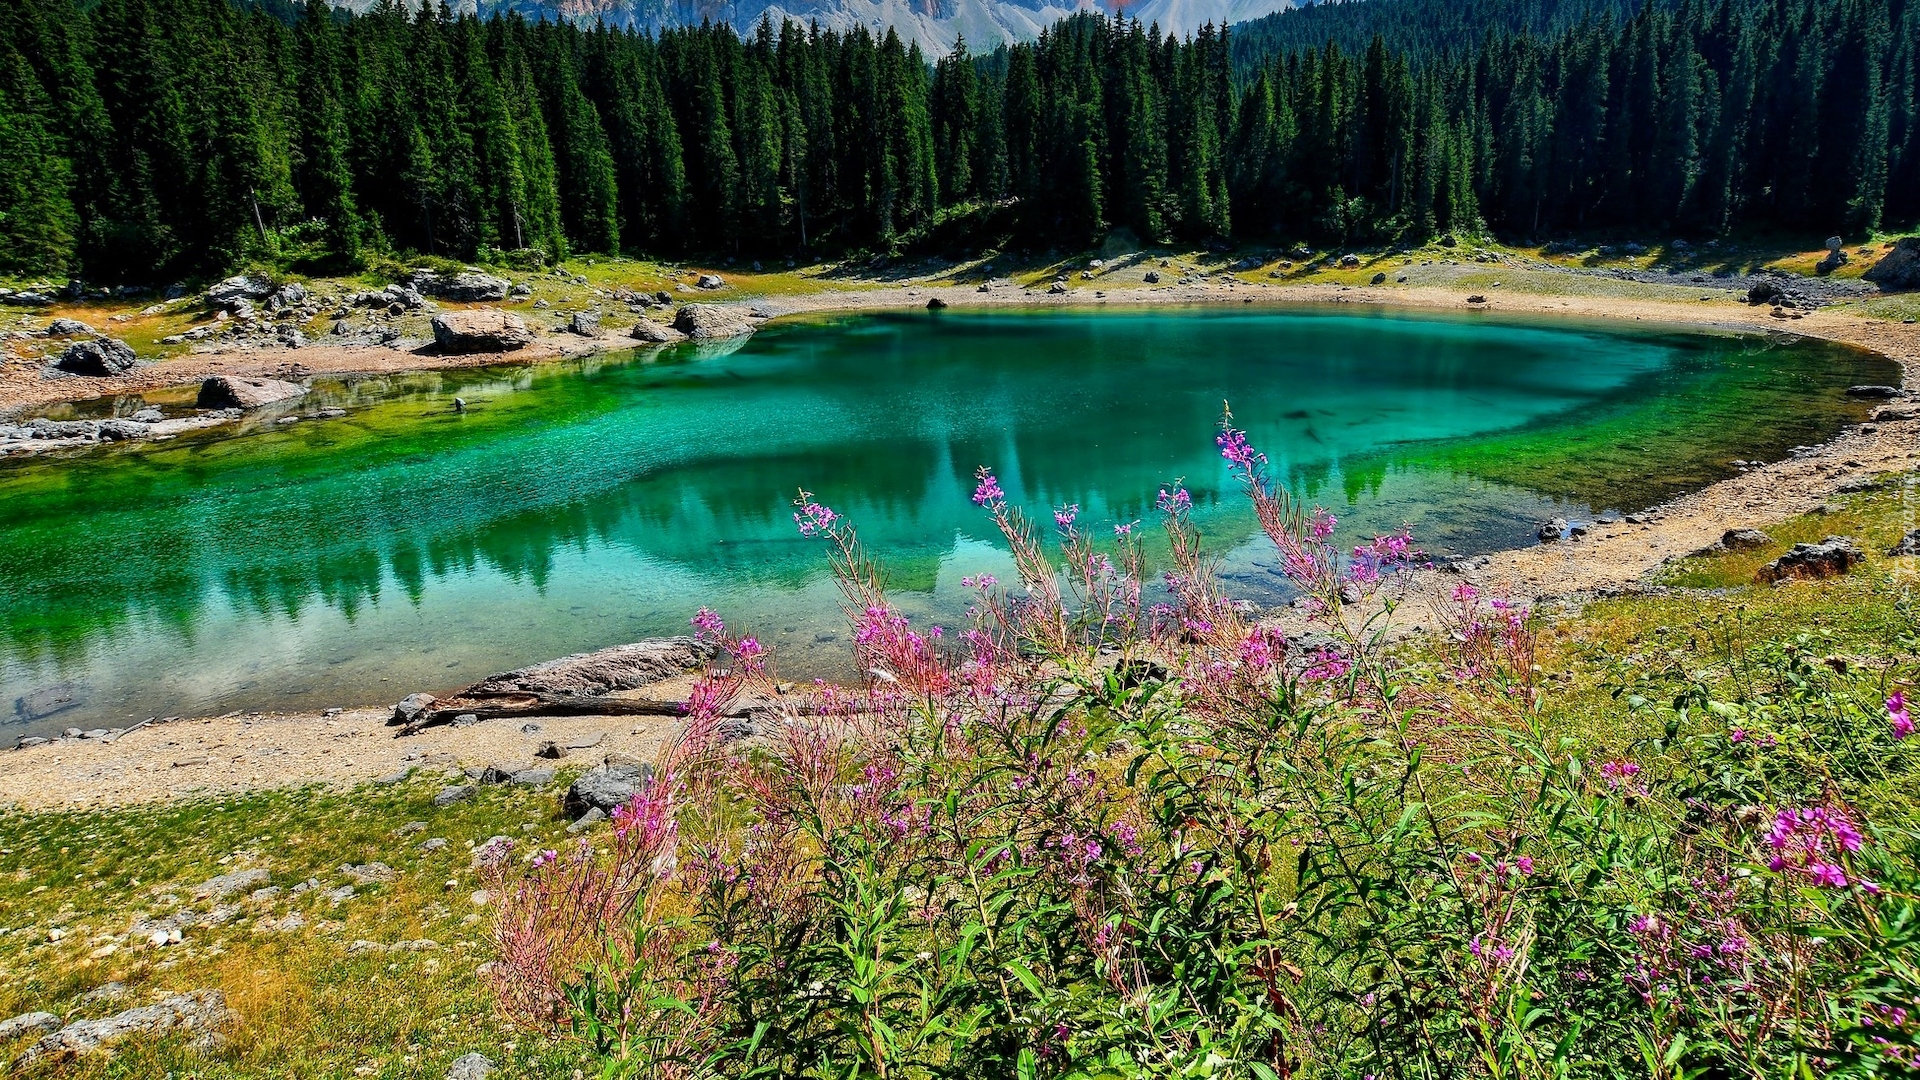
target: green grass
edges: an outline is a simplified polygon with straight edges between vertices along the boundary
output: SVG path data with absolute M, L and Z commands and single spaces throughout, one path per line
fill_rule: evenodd
M 475 905 L 471 849 L 495 834 L 513 836 L 525 852 L 563 842 L 556 786 L 537 791 L 507 786 L 483 788 L 470 802 L 435 810 L 430 798 L 446 781 L 420 775 L 404 785 L 343 791 L 308 789 L 94 812 L 7 813 L 0 820 L 0 1017 L 37 1009 L 88 1018 L 146 1002 L 154 992 L 220 988 L 240 1017 L 228 1047 L 204 1059 L 174 1040 L 132 1044 L 109 1063 L 101 1058 L 41 1071 L 57 1076 L 338 1077 L 441 1077 L 452 1059 L 475 1049 L 506 1066 L 501 1076 L 566 1074 L 571 1065 L 559 1044 L 503 1027 L 475 970 L 489 958 L 487 908 Z M 191 910 L 205 915 L 214 903 L 193 900 L 193 887 L 216 875 L 245 867 L 266 867 L 282 894 L 267 900 L 231 896 L 229 922 L 187 927 L 182 944 L 157 948 L 127 933 L 134 920 Z M 391 883 L 360 885 L 356 896 L 335 905 L 322 893 L 350 881 L 341 866 L 383 861 L 399 873 Z M 388 943 L 421 939 L 439 942 L 438 950 L 349 952 L 356 939 Z M 119 1004 L 84 1003 L 84 995 L 114 980 L 125 984 L 129 996 Z M 291 932 L 261 929 L 260 924 L 298 913 L 307 925 Z M 436 853 L 418 850 L 428 836 L 450 841 Z M 286 890 L 311 877 L 321 886 L 296 896 Z M 410 820 L 428 823 L 421 833 L 400 831 Z M 0 1050 L 10 1061 L 30 1039 Z

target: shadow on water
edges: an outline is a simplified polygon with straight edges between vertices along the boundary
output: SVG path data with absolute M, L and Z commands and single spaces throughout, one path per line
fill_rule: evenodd
M 1478 551 L 1523 542 L 1541 516 L 1636 508 L 1729 474 L 1734 458 L 1773 458 L 1859 416 L 1843 387 L 1886 378 L 1884 362 L 1849 349 L 1718 335 L 1611 332 L 1575 324 L 1211 309 L 841 316 L 775 326 L 746 342 L 548 365 L 317 382 L 311 404 L 348 407 L 350 417 L 0 467 L 0 692 L 30 729 L 235 708 L 313 706 L 386 699 L 538 659 L 679 629 L 703 602 L 771 633 L 791 674 L 832 672 L 845 656 L 821 550 L 793 533 L 789 500 L 802 485 L 856 520 L 916 616 L 952 622 L 964 617 L 957 576 L 985 569 L 1010 576 L 970 496 L 975 466 L 992 464 L 1010 495 L 1033 510 L 1073 502 L 1096 527 L 1150 517 L 1155 490 L 1182 477 L 1237 592 L 1271 600 L 1285 593 L 1210 442 L 1226 399 L 1292 491 L 1336 510 L 1349 537 L 1411 523 L 1430 550 Z

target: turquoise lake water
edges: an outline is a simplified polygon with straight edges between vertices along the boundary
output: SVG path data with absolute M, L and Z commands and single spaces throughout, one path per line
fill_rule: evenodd
M 689 346 L 546 365 L 318 381 L 303 410 L 342 404 L 351 415 L 0 466 L 0 714 L 15 733 L 122 724 L 151 716 L 391 702 L 411 691 L 453 689 L 493 671 L 646 636 L 681 632 L 703 603 L 763 635 L 789 677 L 842 674 L 848 650 L 820 546 L 795 535 L 790 502 L 801 486 L 852 518 L 890 568 L 899 603 L 920 622 L 961 622 L 964 574 L 1011 571 L 986 518 L 969 500 L 975 466 L 993 466 L 1010 498 L 1037 511 L 1072 501 L 1092 525 L 1149 518 L 1155 489 L 1183 477 L 1236 593 L 1274 603 L 1286 592 L 1211 443 L 1224 399 L 1293 490 L 1338 514 L 1344 539 L 1410 524 L 1429 552 L 1469 553 L 1528 543 L 1538 520 L 1632 510 L 1732 473 L 1734 459 L 1776 458 L 1860 418 L 1844 387 L 1889 378 L 1887 363 L 1851 349 L 1757 337 L 1366 311 L 1206 309 L 866 314 L 775 323 L 738 347 Z

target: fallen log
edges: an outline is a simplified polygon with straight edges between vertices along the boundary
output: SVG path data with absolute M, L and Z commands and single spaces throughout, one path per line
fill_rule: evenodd
M 457 717 L 470 715 L 477 721 L 501 719 L 538 718 L 569 716 L 681 716 L 686 714 L 686 703 L 682 700 L 603 695 L 584 696 L 527 692 L 514 692 L 496 695 L 474 695 L 440 700 L 402 727 L 397 736 L 411 735 L 426 728 L 450 722 Z M 727 719 L 747 719 L 774 710 L 774 703 L 755 698 L 737 704 L 721 715 Z M 818 711 L 813 706 L 787 706 L 800 715 L 809 715 Z

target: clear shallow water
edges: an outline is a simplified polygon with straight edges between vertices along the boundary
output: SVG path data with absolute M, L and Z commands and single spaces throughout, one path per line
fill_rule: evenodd
M 802 485 L 852 518 L 889 567 L 899 602 L 921 621 L 961 621 L 961 576 L 982 571 L 1012 576 L 986 518 L 969 500 L 975 466 L 993 465 L 1011 498 L 1034 509 L 1075 501 L 1093 525 L 1150 517 L 1154 490 L 1181 476 L 1238 595 L 1276 600 L 1284 587 L 1210 440 L 1224 399 L 1295 491 L 1334 510 L 1347 538 L 1410 524 L 1429 551 L 1470 553 L 1529 542 L 1537 520 L 1638 508 L 1730 473 L 1732 459 L 1776 457 L 1859 416 L 1844 387 L 1888 378 L 1889 364 L 1850 349 L 1756 338 L 1354 311 L 1213 310 L 871 314 L 773 325 L 738 348 L 680 346 L 650 356 L 319 383 L 305 406 L 346 405 L 350 417 L 107 450 L 76 459 L 0 464 L 0 718 L 20 733 L 182 714 L 388 702 L 414 690 L 455 688 L 493 671 L 651 635 L 679 633 L 703 603 L 772 641 L 787 675 L 838 674 L 847 652 L 821 548 L 793 533 L 790 500 Z

